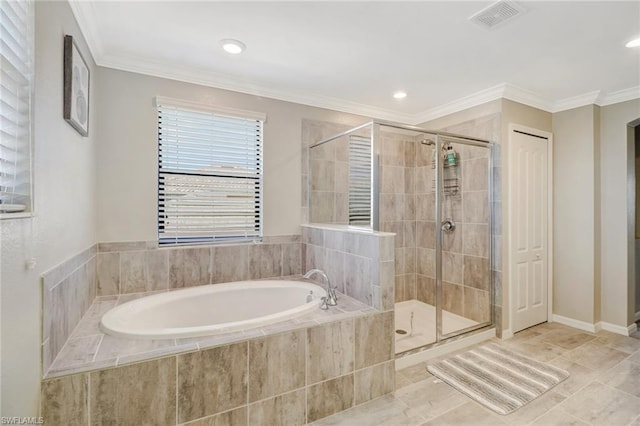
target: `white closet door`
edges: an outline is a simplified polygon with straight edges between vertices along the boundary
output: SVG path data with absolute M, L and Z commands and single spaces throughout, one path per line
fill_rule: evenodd
M 509 196 L 510 250 L 510 287 L 513 293 L 511 297 L 512 321 L 511 329 L 514 333 L 537 324 L 547 321 L 548 311 L 548 197 L 548 139 L 512 129 L 509 140 Z

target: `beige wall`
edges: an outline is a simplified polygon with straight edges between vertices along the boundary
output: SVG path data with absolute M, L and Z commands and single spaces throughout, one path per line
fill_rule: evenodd
M 514 123 L 544 131 L 551 132 L 552 128 L 552 114 L 546 111 L 512 101 L 504 98 L 502 101 L 503 125 L 503 138 L 505 141 L 508 133 L 508 123 Z
M 628 174 L 628 151 L 627 124 L 640 118 L 640 99 L 634 100 L 602 107 L 600 115 L 601 200 L 600 210 L 602 227 L 601 240 L 601 261 L 602 265 L 601 278 L 602 286 L 601 299 L 602 321 L 625 327 L 633 322 L 634 301 L 631 295 L 634 284 L 634 278 L 628 269 L 634 265 L 634 238 L 632 234 L 633 224 L 633 201 L 629 202 L 628 195 L 628 185 L 634 181 Z
M 99 109 L 104 112 L 100 117 L 98 151 L 98 240 L 102 242 L 153 240 L 157 238 L 156 224 L 157 180 L 157 113 L 153 101 L 157 95 L 266 113 L 267 119 L 264 128 L 264 207 L 264 234 L 268 236 L 300 234 L 301 209 L 301 119 L 306 118 L 355 125 L 365 122 L 366 118 L 353 115 L 203 86 L 99 67 L 98 85 Z
M 41 289 L 39 276 L 45 271 L 95 243 L 95 159 L 96 119 L 99 115 L 96 105 L 96 68 L 67 2 L 36 2 L 36 51 L 34 149 L 34 187 L 35 213 L 32 219 L 4 220 L 0 222 L 1 234 L 2 342 L 2 398 L 0 410 L 3 416 L 37 416 L 40 378 Z M 90 137 L 84 138 L 62 119 L 63 39 L 65 34 L 73 35 L 90 68 L 92 84 L 90 96 Z M 25 270 L 25 261 L 33 258 L 38 263 L 33 270 Z
M 554 149 L 554 314 L 593 324 L 595 320 L 594 310 L 595 302 L 594 296 L 596 281 L 594 264 L 596 259 L 596 177 L 597 148 L 595 131 L 596 107 L 592 105 L 553 114 Z

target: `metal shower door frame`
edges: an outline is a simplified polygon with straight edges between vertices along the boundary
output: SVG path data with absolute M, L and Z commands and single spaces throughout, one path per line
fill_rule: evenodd
M 494 218 L 493 197 L 493 166 L 494 144 L 488 141 L 463 139 L 458 138 L 450 134 L 444 135 L 436 133 L 435 144 L 436 153 L 440 153 L 443 145 L 443 139 L 456 143 L 488 149 L 487 173 L 488 209 L 488 239 L 487 244 L 488 252 L 489 308 L 490 313 L 489 320 L 485 322 L 444 334 L 442 321 L 443 301 L 443 270 L 442 259 L 444 231 L 442 227 L 443 222 L 442 213 L 442 204 L 444 193 L 443 160 L 441 155 L 436 155 L 436 169 L 435 220 L 436 250 L 436 263 L 435 267 L 436 275 L 436 344 L 448 339 L 453 338 L 495 324 L 494 295 L 495 291 L 492 272 L 493 262 L 492 226 Z

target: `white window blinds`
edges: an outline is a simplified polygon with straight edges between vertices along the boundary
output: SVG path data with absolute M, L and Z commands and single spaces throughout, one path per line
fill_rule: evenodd
M 371 139 L 367 137 L 352 135 L 349 138 L 349 223 L 357 225 L 369 225 L 371 220 Z
M 158 199 L 158 231 L 160 244 L 198 243 L 256 239 L 262 237 L 263 118 L 254 115 L 249 117 L 233 115 L 226 110 L 221 114 L 202 106 L 199 111 L 196 105 L 158 98 L 158 142 L 159 164 Z
M 31 106 L 33 79 L 33 2 L 26 0 L 8 1 L 2 0 L 0 4 L 0 57 L 1 63 L 0 86 L 0 214 L 23 212 L 31 210 Z

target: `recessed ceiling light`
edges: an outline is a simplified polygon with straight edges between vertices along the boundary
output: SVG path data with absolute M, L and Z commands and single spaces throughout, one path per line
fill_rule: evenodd
M 406 98 L 407 94 L 406 92 L 402 91 L 398 91 L 394 93 L 393 96 L 396 99 L 401 99 Z
M 243 52 L 246 48 L 245 44 L 237 40 L 233 39 L 224 39 L 220 41 L 220 43 L 225 51 L 231 54 L 239 54 Z
M 631 48 L 636 47 L 640 47 L 640 38 L 637 38 L 631 41 L 626 44 L 626 47 Z

